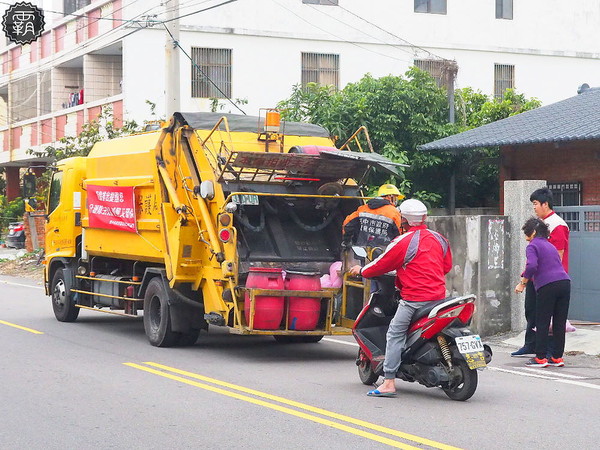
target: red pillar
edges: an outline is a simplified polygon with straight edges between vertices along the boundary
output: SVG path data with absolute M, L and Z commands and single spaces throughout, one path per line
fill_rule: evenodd
M 7 201 L 11 201 L 16 198 L 21 196 L 20 185 L 20 167 L 9 166 L 5 168 L 6 182 L 6 195 Z

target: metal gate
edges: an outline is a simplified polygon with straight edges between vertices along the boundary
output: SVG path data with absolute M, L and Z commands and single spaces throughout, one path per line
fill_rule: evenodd
M 599 262 L 600 256 L 600 206 L 564 206 L 555 208 L 556 212 L 563 218 L 570 228 L 569 251 L 569 274 L 572 279 L 571 301 L 569 312 L 569 319 L 587 321 L 600 322 L 600 266 Z

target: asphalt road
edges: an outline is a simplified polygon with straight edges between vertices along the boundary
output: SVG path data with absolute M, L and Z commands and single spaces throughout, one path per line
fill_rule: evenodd
M 359 382 L 354 361 L 357 349 L 351 337 L 326 338 L 318 344 L 281 345 L 269 337 L 247 337 L 228 334 L 225 329 L 212 328 L 194 347 L 165 349 L 150 347 L 144 334 L 142 321 L 82 310 L 78 322 L 67 324 L 55 321 L 50 303 L 39 285 L 27 280 L 0 276 L 0 445 L 2 449 L 161 449 L 170 448 L 253 449 L 282 448 L 286 449 L 415 448 L 521 449 L 527 447 L 573 449 L 597 448 L 600 437 L 600 372 L 594 359 L 568 356 L 566 368 L 526 369 L 523 360 L 509 357 L 509 348 L 495 347 L 494 360 L 490 368 L 479 372 L 479 387 L 473 398 L 464 403 L 449 400 L 442 391 L 398 381 L 398 398 L 370 398 L 365 395 L 368 388 Z

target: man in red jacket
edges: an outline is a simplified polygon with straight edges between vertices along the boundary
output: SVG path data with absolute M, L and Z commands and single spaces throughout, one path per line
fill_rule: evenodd
M 386 350 L 383 368 L 385 381 L 379 388 L 368 392 L 368 396 L 387 397 L 394 396 L 396 392 L 395 382 L 396 374 L 401 363 L 401 357 L 406 341 L 406 334 L 412 318 L 416 310 L 432 301 L 442 300 L 446 297 L 445 276 L 452 268 L 452 256 L 448 240 L 440 234 L 428 229 L 424 222 L 427 216 L 427 208 L 423 203 L 415 199 L 410 199 L 403 202 L 400 207 L 403 225 L 408 231 L 391 242 L 381 256 L 361 269 L 358 265 L 350 269 L 351 273 L 368 278 L 382 275 L 396 269 L 396 286 L 400 291 L 402 300 L 400 302 L 396 313 L 390 324 L 386 337 Z

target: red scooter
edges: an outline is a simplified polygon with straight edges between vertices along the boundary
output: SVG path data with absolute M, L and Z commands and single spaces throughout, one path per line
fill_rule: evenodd
M 407 336 L 406 346 L 402 356 L 402 363 L 397 373 L 397 378 L 411 382 L 418 382 L 427 387 L 441 387 L 448 397 L 454 400 L 465 401 L 475 393 L 478 381 L 477 369 L 484 368 L 491 361 L 492 351 L 490 347 L 482 343 L 480 336 L 472 333 L 468 328 L 475 309 L 475 295 L 466 295 L 433 302 L 415 312 Z M 386 332 L 398 306 L 400 299 L 394 285 L 394 277 L 390 276 L 377 277 L 379 290 L 371 294 L 369 302 L 363 309 L 356 320 L 353 329 L 353 334 L 360 348 L 356 362 L 361 381 L 367 385 L 372 385 L 383 373 L 383 363 L 386 345 Z

